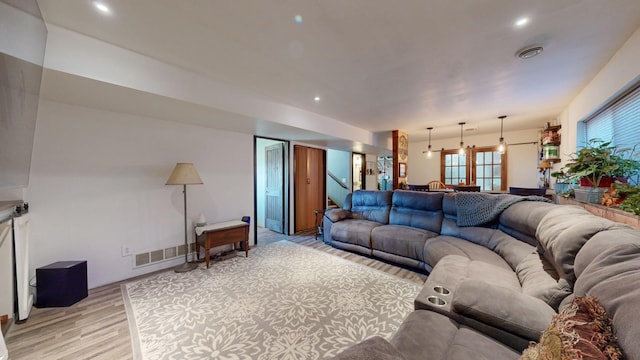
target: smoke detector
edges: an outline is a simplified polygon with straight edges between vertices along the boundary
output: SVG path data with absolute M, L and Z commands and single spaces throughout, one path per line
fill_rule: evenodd
M 522 49 L 517 52 L 516 53 L 516 57 L 517 57 L 521 59 L 530 59 L 542 53 L 543 51 L 543 47 L 538 45 L 532 45 L 534 46 L 529 46 Z

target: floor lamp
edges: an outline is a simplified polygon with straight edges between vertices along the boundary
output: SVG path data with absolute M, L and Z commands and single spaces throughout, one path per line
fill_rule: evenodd
M 166 183 L 166 185 L 183 185 L 184 205 L 184 231 L 185 253 L 185 262 L 174 268 L 175 272 L 187 272 L 195 269 L 198 265 L 195 263 L 188 263 L 188 257 L 189 249 L 187 237 L 187 198 L 186 185 L 197 184 L 203 184 L 201 179 L 193 164 L 191 163 L 177 163 L 174 169 Z

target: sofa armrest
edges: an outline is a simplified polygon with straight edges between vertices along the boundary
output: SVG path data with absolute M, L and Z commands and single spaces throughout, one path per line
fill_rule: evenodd
M 349 348 L 332 358 L 334 360 L 406 360 L 389 342 L 379 336 L 375 336 L 364 341 Z
M 332 222 L 334 223 L 341 220 L 348 219 L 352 217 L 351 211 L 346 210 L 342 209 L 330 209 L 325 212 L 324 216 Z
M 515 290 L 490 284 L 480 281 L 472 281 L 468 280 L 461 282 L 454 294 L 452 301 L 452 308 L 455 313 L 465 316 L 533 341 L 538 341 L 542 333 L 548 326 L 555 312 L 550 306 L 543 301 Z

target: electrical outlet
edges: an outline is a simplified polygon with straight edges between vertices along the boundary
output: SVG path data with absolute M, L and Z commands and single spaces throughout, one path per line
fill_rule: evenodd
M 122 245 L 121 252 L 123 257 L 132 255 L 131 254 L 131 250 L 129 246 L 127 245 Z

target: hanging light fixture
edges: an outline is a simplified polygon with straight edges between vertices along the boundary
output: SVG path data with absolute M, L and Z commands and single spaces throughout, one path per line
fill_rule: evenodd
M 462 155 L 465 153 L 463 138 L 463 126 L 467 123 L 465 122 L 461 122 L 457 124 L 461 126 L 461 132 L 460 143 L 459 154 Z
M 500 153 L 504 153 L 506 148 L 506 145 L 504 141 L 503 132 L 503 123 L 504 119 L 508 116 L 503 115 L 498 117 L 499 118 L 501 122 L 500 135 L 499 141 L 498 150 Z
M 431 142 L 431 132 L 433 128 L 434 127 L 428 127 L 427 130 L 429 131 L 428 138 L 427 159 L 432 157 Z

